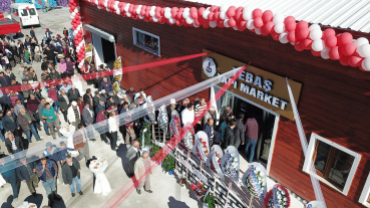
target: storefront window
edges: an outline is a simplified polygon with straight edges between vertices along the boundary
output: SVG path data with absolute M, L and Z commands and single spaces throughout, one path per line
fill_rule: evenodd
M 137 28 L 133 28 L 133 35 L 134 41 L 133 39 L 134 45 L 135 45 L 145 50 L 160 56 L 159 37 L 155 35 L 149 33 L 138 29 Z

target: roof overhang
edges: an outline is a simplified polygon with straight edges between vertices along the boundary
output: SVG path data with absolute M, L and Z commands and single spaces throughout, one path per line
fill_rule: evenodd
M 115 37 L 113 35 L 106 32 L 102 30 L 91 25 L 85 25 L 85 29 L 105 39 L 111 42 L 115 42 Z

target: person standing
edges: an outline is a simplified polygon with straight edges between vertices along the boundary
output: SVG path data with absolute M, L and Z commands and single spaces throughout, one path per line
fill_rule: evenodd
M 234 146 L 238 149 L 240 145 L 244 145 L 245 141 L 245 134 L 243 122 L 244 117 L 244 113 L 240 113 L 238 116 L 237 123 L 235 129 L 234 128 L 236 142 Z
M 151 163 L 149 155 L 150 154 L 146 151 L 144 151 L 141 157 L 136 160 L 134 167 L 135 175 L 135 179 L 137 180 L 145 176 L 149 170 L 150 172 L 138 186 L 136 189 L 137 193 L 140 194 L 141 194 L 141 188 L 145 187 L 144 190 L 149 193 L 152 193 L 151 189 L 150 180 L 150 174 L 152 174 L 152 170 L 151 172 L 150 169 Z
M 31 93 L 30 96 L 30 98 L 27 103 L 27 110 L 31 112 L 33 115 L 36 121 L 34 123 L 37 129 L 40 130 L 41 130 L 40 125 L 40 121 L 38 111 L 38 107 L 40 103 L 38 99 L 36 98 L 34 94 Z
M 27 109 L 23 108 L 20 111 L 20 112 L 17 119 L 19 124 L 22 128 L 26 135 L 29 143 L 31 143 L 31 131 L 34 136 L 37 142 L 40 142 L 41 140 L 33 124 L 34 121 L 36 121 L 31 112 L 25 110 Z
M 134 166 L 137 159 L 141 156 L 140 149 L 140 145 L 139 141 L 134 141 L 132 146 L 127 150 L 126 157 L 129 161 L 129 165 L 128 176 L 131 177 L 134 175 Z
M 87 89 L 85 95 L 83 97 L 83 101 L 86 106 L 87 102 L 89 105 L 89 107 L 92 111 L 93 109 L 93 99 L 91 95 L 91 89 L 89 89 L 91 88 Z
M 59 106 L 58 93 L 54 85 L 51 85 L 48 91 L 48 97 L 53 100 L 53 106 L 56 112 L 59 113 L 58 108 L 59 110 Z
M 31 27 L 30 34 L 32 38 L 37 36 L 35 36 L 34 27 Z
M 46 158 L 47 157 L 43 157 L 40 161 L 36 167 L 36 173 L 39 178 L 42 182 L 42 184 L 44 188 L 49 199 L 49 206 L 53 207 L 52 206 L 54 202 L 54 199 L 58 200 L 62 200 L 61 199 L 57 194 L 56 184 L 56 180 L 58 173 L 57 174 L 58 170 L 56 163 L 51 160 Z
M 104 110 L 98 113 L 96 117 L 96 125 L 98 125 L 94 128 L 99 132 L 101 140 L 107 144 L 109 145 L 110 143 L 107 139 L 107 134 L 109 130 L 108 127 L 108 123 L 107 121 L 108 113 Z
M 5 132 L 10 133 L 14 133 L 14 136 L 18 138 L 22 137 L 21 136 L 21 133 L 19 124 L 15 115 L 11 110 L 8 110 L 6 115 L 3 117 L 2 121 Z
M 41 98 L 40 103 L 38 106 L 38 110 L 37 112 L 39 115 L 40 121 L 44 122 L 43 123 L 43 127 L 46 134 L 47 135 L 49 136 L 50 135 L 48 127 L 46 121 L 47 120 L 42 117 L 42 113 L 45 108 L 46 102 L 45 98 Z
M 30 57 L 30 52 L 26 49 L 24 49 L 24 56 L 26 60 L 27 63 L 30 64 L 31 64 Z
M 21 109 L 24 108 L 24 107 L 20 100 L 18 98 L 15 102 L 15 105 L 13 111 L 16 116 L 18 116 Z
M 245 152 L 246 150 L 246 155 L 247 155 L 249 147 L 251 147 L 250 151 L 249 162 L 249 163 L 253 162 L 253 158 L 255 153 L 255 149 L 258 141 L 258 138 L 259 128 L 257 120 L 253 117 L 249 118 L 248 118 L 245 124 L 245 130 L 246 136 L 248 140 L 247 142 Z
M 209 147 L 210 148 L 212 147 L 215 141 L 215 133 L 216 133 L 214 129 L 214 122 L 213 118 L 208 118 L 208 120 L 206 124 L 204 125 L 204 129 L 203 129 L 205 133 L 206 133 L 208 137 L 208 141 Z
M 81 121 L 81 116 L 79 108 L 76 101 L 72 101 L 71 104 L 71 105 L 68 109 L 67 114 L 68 120 L 71 125 L 75 126 L 76 131 L 77 130 L 79 125 Z
M 68 38 L 68 30 L 65 28 L 64 27 L 63 34 L 64 35 L 67 40 Z
M 236 119 L 231 119 L 229 127 L 228 125 L 225 130 L 224 141 L 223 149 L 225 149 L 229 146 L 235 146 L 236 142 L 234 130 L 235 126 L 236 128 L 236 123 L 237 123 Z
M 74 70 L 73 66 L 74 68 L 74 64 L 71 60 L 69 56 L 67 59 L 66 57 L 66 72 L 68 77 L 70 77 L 74 75 Z
M 6 77 L 4 72 L 0 72 L 0 83 L 1 87 L 5 87 L 10 85 L 11 83 L 11 82 L 8 76 L 7 75 Z
M 68 107 L 70 106 L 70 102 L 67 95 L 65 90 L 63 89 L 62 88 L 61 93 L 58 97 L 58 101 L 59 101 L 60 108 L 64 117 L 64 119 L 67 123 L 67 115 Z
M 9 132 L 11 133 L 8 133 L 8 137 L 9 138 L 5 139 L 5 144 L 8 151 L 9 155 L 12 155 L 24 150 L 24 148 L 23 143 L 19 137 L 14 137 L 13 133 Z
M 88 161 L 89 157 L 89 150 L 88 139 L 89 141 L 86 130 L 83 124 L 79 124 L 78 126 L 78 130 L 76 130 L 73 136 L 73 142 L 75 151 L 79 151 L 79 155 L 76 159 L 79 161 L 84 157 L 85 157 L 85 161 Z
M 192 125 L 194 121 L 194 114 L 193 105 L 192 103 L 188 103 L 187 106 L 188 107 L 181 112 L 181 117 L 183 126 L 188 125 Z
M 80 93 L 78 89 L 77 90 L 75 85 L 72 85 L 70 90 L 67 92 L 69 101 L 71 102 L 74 101 L 78 101 L 76 100 L 80 97 Z
M 105 104 L 104 99 L 100 98 L 98 103 L 95 108 L 95 113 L 97 114 L 102 111 L 106 109 L 106 108 Z
M 54 129 L 55 128 L 59 137 L 61 136 L 60 131 L 59 133 L 60 125 L 60 119 L 58 115 L 55 111 L 53 107 L 48 103 L 45 104 L 45 109 L 43 109 L 42 114 L 42 118 L 45 119 L 46 119 L 46 123 L 48 126 L 49 131 L 50 129 L 50 134 L 52 135 L 53 139 L 56 139 L 56 133 Z
M 94 112 L 90 109 L 90 105 L 89 103 L 85 103 L 85 106 L 82 112 L 82 118 L 84 123 L 85 123 L 88 136 L 89 140 L 95 141 L 94 136 L 92 125 L 94 121 Z
M 18 200 L 18 196 L 20 188 L 20 183 L 16 175 L 15 168 L 16 170 L 16 162 L 12 159 L 10 157 L 6 157 L 6 155 L 2 154 L 0 156 L 0 171 L 2 176 L 6 182 L 11 184 L 12 189 L 13 193 L 13 202 L 11 203 L 16 203 Z
M 109 138 L 111 139 L 110 144 L 111 144 L 111 148 L 113 151 L 117 151 L 118 148 L 116 142 L 117 144 L 118 131 L 118 127 L 119 121 L 116 116 L 115 112 L 111 112 L 109 115 L 108 123 L 109 127 Z
M 19 180 L 27 184 L 27 186 L 30 192 L 33 196 L 37 196 L 36 191 L 35 189 L 38 188 L 39 179 L 36 174 L 36 162 L 27 161 L 27 158 L 25 157 L 21 157 L 20 160 L 21 166 L 19 166 L 16 170 Z
M 110 80 L 109 81 L 107 77 L 104 77 L 102 82 L 101 83 L 100 90 L 104 89 L 107 93 L 112 92 L 113 92 L 112 84 Z
M 63 164 L 62 169 L 62 176 L 65 183 L 68 184 L 71 190 L 71 194 L 73 198 L 75 195 L 75 189 L 74 184 L 76 184 L 77 192 L 81 195 L 83 195 L 81 189 L 80 170 L 81 172 L 79 161 L 74 158 L 70 157 L 72 156 L 67 156 L 66 158 L 66 162 Z

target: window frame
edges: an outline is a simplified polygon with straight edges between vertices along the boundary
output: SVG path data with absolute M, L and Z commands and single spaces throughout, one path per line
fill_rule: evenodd
M 316 177 L 318 180 L 326 184 L 332 188 L 347 196 L 353 180 L 360 161 L 361 159 L 361 155 L 344 147 L 329 140 L 314 133 L 312 133 L 310 139 L 309 145 L 307 151 L 304 163 L 303 170 L 305 172 Z M 333 184 L 333 183 L 326 179 L 321 176 L 317 173 L 313 173 L 309 171 L 309 169 L 310 165 L 314 163 L 314 162 L 313 158 L 316 152 L 316 147 L 318 143 L 317 142 L 318 140 L 325 143 L 354 157 L 354 160 L 348 176 L 342 191 Z
M 26 8 L 22 8 L 24 9 L 20 9 L 22 10 L 21 13 L 20 12 L 21 17 L 26 17 L 30 16 L 28 10 Z M 24 12 L 25 10 L 26 14 L 27 15 L 23 15 L 22 11 Z
M 370 207 L 370 203 L 367 202 L 368 197 L 369 199 L 370 191 L 370 172 L 367 178 L 363 189 L 360 196 L 359 201 L 362 204 L 367 207 Z
M 134 45 L 142 49 L 151 53 L 160 57 L 161 55 L 160 41 L 160 37 L 151 33 L 147 32 L 137 28 L 133 27 L 132 29 L 133 41 L 133 45 Z M 139 32 L 155 38 L 157 38 L 158 42 L 158 54 L 153 52 L 154 51 L 151 51 L 139 45 L 138 45 L 137 41 L 138 41 L 137 39 L 136 32 Z

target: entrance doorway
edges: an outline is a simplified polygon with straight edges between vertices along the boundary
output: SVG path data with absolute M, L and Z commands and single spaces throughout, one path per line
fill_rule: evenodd
M 94 47 L 94 54 L 95 66 L 98 68 L 100 64 L 105 64 L 109 66 L 111 68 L 113 68 L 113 65 L 116 58 L 116 52 L 115 43 L 108 40 L 96 34 L 92 33 L 92 43 Z
M 254 117 L 257 121 L 258 125 L 258 141 L 255 149 L 255 153 L 253 157 L 253 161 L 258 162 L 267 167 L 267 172 L 269 172 L 271 158 L 272 158 L 273 149 L 277 130 L 279 115 L 271 112 L 258 105 L 253 103 L 245 98 L 244 98 L 229 91 L 226 91 L 220 98 L 217 103 L 220 115 L 226 106 L 230 106 L 233 110 L 233 114 L 236 118 L 240 113 L 244 113 L 244 117 L 243 124 L 245 124 L 248 118 Z M 246 137 L 246 141 L 244 145 L 240 145 L 239 150 L 240 155 L 246 160 L 249 161 L 250 147 L 248 153 L 245 151 L 247 139 Z M 220 88 L 217 86 L 215 86 L 215 92 L 217 92 Z

